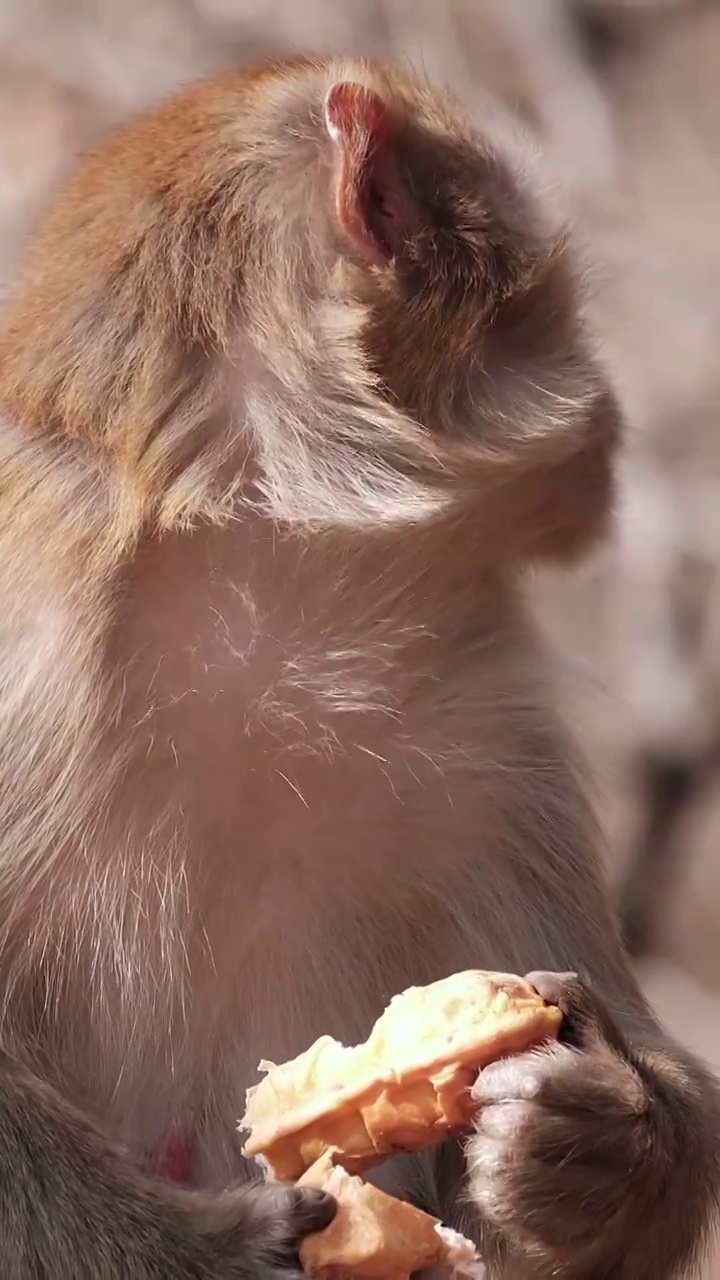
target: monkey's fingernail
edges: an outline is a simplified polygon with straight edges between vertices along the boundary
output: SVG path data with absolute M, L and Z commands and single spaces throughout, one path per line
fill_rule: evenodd
M 578 974 L 574 972 L 562 972 L 534 971 L 526 975 L 526 980 L 548 1004 L 556 1005 L 565 1014 L 569 1013 L 573 998 L 578 989 L 582 986 Z

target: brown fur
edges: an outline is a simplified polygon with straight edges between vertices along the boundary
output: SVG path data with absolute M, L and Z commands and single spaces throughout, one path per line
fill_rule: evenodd
M 41 226 L 0 334 L 1 473 L 0 556 L 0 907 L 5 1030 L 58 1089 L 92 1110 L 138 1159 L 176 1125 L 193 1135 L 195 1183 L 215 1189 L 242 1171 L 233 1127 L 259 1056 L 288 1057 L 324 1030 L 346 1039 L 363 1035 L 391 992 L 468 966 L 580 968 L 604 996 L 623 1045 L 663 1043 L 621 956 L 600 878 L 593 829 L 544 685 L 543 663 L 516 589 L 520 564 L 540 554 L 571 554 L 603 527 L 618 414 L 582 334 L 568 234 L 535 194 L 520 146 L 499 118 L 478 138 L 458 111 L 423 84 L 374 62 L 299 60 L 198 84 L 113 137 L 84 162 Z M 626 1222 L 629 1190 L 608 1199 L 608 1247 L 596 1275 L 669 1277 L 699 1247 L 714 1198 L 714 1093 L 700 1070 L 650 1046 L 657 1056 L 659 1129 L 670 1094 L 673 1131 L 651 1145 L 658 1168 L 690 1148 L 699 1170 L 695 1207 L 682 1205 L 682 1176 L 659 1183 L 655 1215 L 679 1224 L 673 1258 L 650 1250 L 655 1220 Z M 386 265 L 372 266 L 344 238 L 334 215 L 337 154 L 321 113 L 329 85 L 345 78 L 373 88 L 386 104 L 397 172 L 418 223 Z M 496 1176 L 490 1201 L 474 1179 L 486 1246 L 502 1276 L 586 1275 L 591 1255 L 570 1224 L 559 1255 L 543 1214 L 531 1241 L 515 1228 L 528 1194 Z M 429 1160 L 387 1170 L 395 1187 L 434 1208 L 449 1194 Z M 643 1139 L 618 1103 L 618 1143 L 636 1153 Z M 627 1060 L 602 1077 L 609 1097 L 622 1096 Z M 178 1275 L 266 1274 L 189 1268 L 179 1260 Z M 648 1261 L 628 1272 L 623 1254 Z M 364 155 L 362 128 L 348 145 Z

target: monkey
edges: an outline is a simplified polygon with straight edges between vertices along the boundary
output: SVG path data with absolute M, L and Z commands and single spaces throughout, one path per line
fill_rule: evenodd
M 336 1206 L 254 1181 L 235 1130 L 260 1057 L 285 1060 L 323 1033 L 356 1043 L 395 992 L 473 966 L 523 973 L 566 1014 L 561 1042 L 483 1071 L 476 1086 L 479 1117 L 467 1142 L 391 1161 L 372 1174 L 379 1184 L 474 1235 L 494 1280 L 557 1276 L 660 1280 L 686 1273 L 700 1255 L 717 1210 L 720 1118 L 716 1082 L 666 1037 L 631 976 L 602 879 L 598 838 L 571 743 L 556 712 L 523 589 L 529 567 L 576 557 L 607 528 L 621 415 L 582 321 L 582 283 L 569 230 L 520 133 L 490 104 L 481 128 L 423 79 L 373 59 L 297 56 L 197 81 L 110 135 L 80 162 L 35 230 L 0 328 L 0 770 L 1 1218 L 4 1275 L 215 1278 L 298 1274 L 297 1241 L 330 1220 Z

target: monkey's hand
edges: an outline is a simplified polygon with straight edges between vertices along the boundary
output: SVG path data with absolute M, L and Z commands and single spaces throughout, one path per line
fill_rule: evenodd
M 335 1216 L 336 1202 L 319 1190 L 278 1185 L 240 1186 L 215 1195 L 173 1187 L 138 1173 L 125 1153 L 107 1140 L 91 1121 L 15 1058 L 0 1049 L 0 1247 L 2 1280 L 47 1276 L 62 1280 L 92 1277 L 101 1280 L 153 1280 L 171 1276 L 178 1280 L 302 1280 L 298 1251 L 304 1237 L 327 1226 Z
M 603 1003 L 573 974 L 532 973 L 527 977 L 544 998 L 560 1007 L 565 1016 L 559 1043 L 488 1066 L 479 1076 L 473 1094 L 480 1106 L 474 1135 L 467 1148 L 471 1195 L 487 1226 L 514 1258 L 527 1260 L 528 1275 L 563 1277 L 613 1276 L 617 1280 L 666 1280 L 684 1273 L 702 1246 L 705 1230 L 716 1209 L 720 1179 L 720 1105 L 716 1086 L 699 1066 L 668 1050 L 630 1046 Z
M 332 1221 L 337 1207 L 332 1197 L 319 1190 L 271 1184 L 262 1184 L 252 1187 L 242 1186 L 219 1197 L 208 1197 L 207 1244 L 200 1249 L 201 1259 L 197 1273 L 188 1269 L 186 1273 L 206 1277 L 236 1277 L 240 1280 L 301 1280 L 303 1273 L 299 1258 L 299 1248 L 305 1236 L 325 1228 Z M 187 1266 L 187 1260 L 181 1248 L 181 1265 Z M 185 1277 L 186 1271 L 174 1270 L 173 1275 Z

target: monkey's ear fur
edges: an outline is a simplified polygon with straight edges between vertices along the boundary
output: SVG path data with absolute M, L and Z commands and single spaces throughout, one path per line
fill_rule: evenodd
M 378 93 L 359 84 L 348 82 L 336 82 L 328 91 L 324 105 L 325 125 L 336 149 L 335 204 L 339 226 L 352 245 L 373 265 L 383 266 L 390 262 L 398 251 L 421 227 L 420 214 L 404 184 L 397 163 L 393 134 L 393 125 L 387 105 Z

